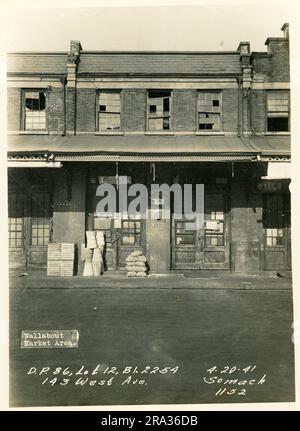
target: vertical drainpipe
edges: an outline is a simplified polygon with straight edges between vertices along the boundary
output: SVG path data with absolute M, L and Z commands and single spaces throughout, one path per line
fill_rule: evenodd
M 67 128 L 66 132 L 69 134 L 76 135 L 76 95 L 77 73 L 78 65 L 80 61 L 80 55 L 82 48 L 80 41 L 71 40 L 70 45 L 70 52 L 68 53 L 67 64 L 67 91 L 69 90 L 74 92 L 74 98 L 71 103 L 74 103 L 73 110 L 72 126 L 72 130 L 68 130 L 68 120 L 67 123 Z M 68 109 L 67 114 L 68 116 Z
M 63 86 L 63 127 L 62 136 L 65 136 L 66 134 L 66 86 L 67 76 L 65 75 L 64 74 L 61 78 L 61 82 Z
M 242 79 L 241 77 L 237 77 L 238 87 L 238 137 L 241 137 L 242 133 L 242 114 L 243 116 L 242 107 Z
M 239 92 L 240 100 L 239 98 L 240 108 L 240 132 L 239 136 L 243 136 L 245 131 L 244 128 L 244 112 L 248 107 L 246 101 L 246 107 L 244 99 L 248 98 L 249 90 L 251 85 L 252 75 L 251 57 L 250 50 L 250 42 L 240 42 L 238 47 L 238 51 L 240 54 L 241 77 L 239 77 Z M 247 116 L 247 124 L 248 122 L 248 114 Z

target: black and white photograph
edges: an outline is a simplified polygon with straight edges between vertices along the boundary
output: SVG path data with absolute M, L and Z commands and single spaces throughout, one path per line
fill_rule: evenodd
M 3 277 L 7 273 L 8 316 L 8 407 L 13 408 L 160 406 L 244 405 L 282 403 L 292 406 L 296 402 L 295 349 L 299 341 L 300 322 L 295 315 L 295 285 L 297 236 L 294 230 L 299 221 L 293 206 L 297 204 L 293 145 L 299 120 L 292 109 L 299 98 L 300 56 L 293 49 L 293 2 L 122 2 L 60 2 L 7 7 L 3 33 L 5 67 L 0 69 L 5 105 L 2 133 L 6 148 L 2 181 Z

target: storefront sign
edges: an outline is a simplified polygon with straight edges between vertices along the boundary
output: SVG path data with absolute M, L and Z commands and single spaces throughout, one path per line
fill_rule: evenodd
M 21 348 L 77 348 L 78 346 L 79 334 L 78 330 L 33 330 L 27 331 L 23 330 L 21 334 Z
M 280 182 L 276 181 L 262 181 L 264 182 L 259 182 L 257 186 L 258 190 L 264 192 L 278 192 L 282 190 L 283 186 L 284 185 Z

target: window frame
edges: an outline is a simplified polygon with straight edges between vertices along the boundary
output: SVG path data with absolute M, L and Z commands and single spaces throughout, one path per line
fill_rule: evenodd
M 275 89 L 270 90 L 266 90 L 265 99 L 266 118 L 265 121 L 265 132 L 268 134 L 289 134 L 290 132 L 290 113 L 291 115 L 290 108 L 290 91 L 287 89 Z M 268 102 L 268 95 L 274 93 L 280 94 L 278 93 L 282 92 L 280 93 L 286 93 L 288 97 L 288 117 L 287 115 L 288 121 L 288 130 L 284 131 L 274 131 L 268 130 L 268 121 L 269 117 Z M 285 117 L 278 117 L 281 118 L 287 118 Z
M 48 133 L 48 89 L 46 88 L 22 88 L 21 91 L 21 116 L 20 121 L 21 119 L 20 129 L 22 132 L 35 133 Z M 25 104 L 26 102 L 26 98 L 25 96 L 27 92 L 31 92 L 31 93 L 35 92 L 44 93 L 45 95 L 45 128 L 43 129 L 27 129 L 26 126 L 26 108 Z
M 172 134 L 173 120 L 172 122 L 173 112 L 173 90 L 171 89 L 164 89 L 166 88 L 160 89 L 155 88 L 151 89 L 147 89 L 146 110 L 146 132 L 152 134 L 162 134 L 166 133 L 167 134 L 171 132 Z M 169 100 L 169 115 L 167 116 L 162 116 L 163 120 L 165 118 L 169 118 L 169 129 L 152 130 L 151 131 L 149 127 L 150 111 L 150 106 L 151 106 L 150 102 L 149 93 L 154 91 L 161 92 L 165 91 L 170 93 Z
M 97 92 L 96 101 L 96 105 L 95 109 L 96 115 L 96 122 L 95 133 L 98 134 L 118 134 L 123 133 L 123 94 L 122 89 L 100 88 Z M 99 109 L 100 106 L 99 101 L 101 92 L 119 93 L 120 97 L 120 129 L 116 130 L 100 130 L 99 127 L 100 124 L 99 119 L 100 110 Z
M 196 133 L 199 134 L 218 134 L 223 133 L 223 93 L 221 89 L 198 89 L 197 91 L 196 106 Z M 204 93 L 208 93 L 212 94 L 215 93 L 219 94 L 219 99 L 220 103 L 219 108 L 220 108 L 219 113 L 217 112 L 206 112 L 198 110 L 200 95 Z M 219 130 L 207 129 L 200 129 L 199 126 L 199 115 L 200 113 L 207 114 L 219 114 L 220 118 L 220 126 Z

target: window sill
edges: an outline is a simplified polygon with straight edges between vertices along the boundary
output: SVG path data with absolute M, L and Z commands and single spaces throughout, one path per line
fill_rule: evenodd
M 146 130 L 145 135 L 162 135 L 173 136 L 176 134 L 173 132 L 168 132 L 160 131 L 154 132 L 156 131 L 147 131 Z
M 21 135 L 47 135 L 50 133 L 47 131 L 37 131 L 34 130 L 30 131 L 19 131 L 18 134 Z
M 196 134 L 194 135 L 199 136 L 214 135 L 224 136 L 226 134 L 223 132 L 202 132 L 198 131 L 194 133 Z
M 266 132 L 265 135 L 270 136 L 290 136 L 291 134 L 291 132 Z
M 94 135 L 99 136 L 105 136 L 109 135 L 116 136 L 120 136 L 124 135 L 124 132 L 108 132 L 102 131 L 104 132 L 95 132 Z

